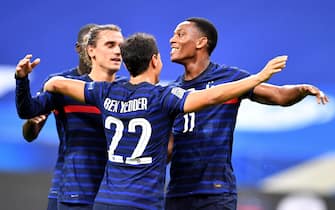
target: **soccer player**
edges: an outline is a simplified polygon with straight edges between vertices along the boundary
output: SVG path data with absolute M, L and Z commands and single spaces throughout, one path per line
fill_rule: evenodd
M 317 102 L 325 104 L 329 100 L 318 88 L 311 85 L 291 85 L 279 86 L 262 83 L 239 97 L 235 97 L 225 103 L 196 112 L 178 115 L 173 126 L 174 143 L 170 171 L 170 181 L 167 188 L 166 209 L 171 210 L 197 209 L 208 210 L 216 209 L 235 210 L 237 203 L 236 181 L 231 160 L 232 155 L 233 135 L 239 106 L 242 99 L 247 98 L 259 103 L 273 105 L 289 106 L 298 102 L 309 95 L 316 96 Z M 248 77 L 250 73 L 237 68 L 218 64 L 210 60 L 210 56 L 217 44 L 217 30 L 211 22 L 203 18 L 190 18 L 177 25 L 170 40 L 171 50 L 170 57 L 171 61 L 184 66 L 184 73 L 176 81 L 176 85 L 184 89 L 202 90 L 218 85 Z
M 85 40 L 84 40 L 87 35 L 92 28 L 98 26 L 95 24 L 86 24 L 80 28 L 77 37 L 77 41 L 75 44 L 75 49 L 78 54 L 79 59 L 78 66 L 72 69 L 59 73 L 55 74 L 51 74 L 47 80 L 54 76 L 77 76 L 87 74 L 91 71 L 91 67 L 87 64 L 83 55 Z M 60 139 L 57 159 L 54 170 L 53 175 L 51 187 L 49 191 L 48 200 L 48 210 L 57 210 L 57 196 L 59 189 L 59 182 L 63 167 L 64 159 L 63 149 L 61 149 L 62 144 Z M 29 142 L 31 142 L 37 138 L 47 119 L 50 113 L 34 117 L 30 119 L 26 120 L 22 128 L 24 138 Z M 59 132 L 62 130 L 63 118 L 58 115 L 54 113 L 56 122 L 57 130 Z M 61 133 L 58 133 L 60 138 L 61 140 Z
M 121 55 L 130 74 L 130 79 L 128 83 L 86 82 L 57 77 L 50 80 L 45 84 L 45 90 L 57 93 L 65 94 L 78 100 L 98 107 L 101 111 L 108 145 L 108 160 L 104 177 L 97 195 L 94 206 L 94 210 L 111 210 L 164 209 L 164 188 L 167 154 L 167 145 L 174 118 L 179 113 L 196 111 L 214 104 L 218 104 L 238 96 L 266 80 L 273 74 L 280 71 L 286 64 L 287 56 L 280 56 L 268 62 L 264 69 L 257 74 L 233 83 L 221 85 L 205 90 L 189 92 L 177 87 L 164 87 L 157 85 L 162 66 L 162 62 L 153 36 L 141 32 L 128 37 L 121 46 Z
M 59 153 L 53 185 L 51 192 L 51 198 L 57 199 L 57 210 L 64 210 L 78 209 L 85 210 L 92 209 L 94 200 L 103 176 L 107 159 L 106 142 L 100 112 L 96 107 L 78 102 L 68 97 L 61 95 L 44 92 L 32 98 L 29 92 L 29 87 L 28 74 L 40 61 L 38 58 L 31 62 L 32 55 L 28 55 L 18 63 L 15 75 L 17 79 L 16 96 L 17 110 L 21 118 L 29 118 L 55 110 L 57 129 L 59 136 Z M 115 74 L 120 68 L 122 60 L 119 46 L 123 41 L 121 30 L 117 25 L 101 25 L 91 29 L 86 39 L 85 50 L 89 51 L 90 55 L 86 60 L 92 64 L 92 69 L 90 73 L 77 77 L 66 75 L 69 77 L 86 81 L 108 81 L 110 82 L 115 80 Z
M 83 48 L 85 42 L 84 41 L 84 37 L 87 35 L 91 28 L 92 28 L 98 25 L 95 24 L 87 24 L 83 26 L 82 26 L 79 31 L 77 37 L 77 41 L 75 44 L 75 49 L 76 51 L 79 56 L 78 66 L 70 70 L 65 71 L 58 74 L 54 74 L 50 75 L 48 79 L 53 76 L 59 75 L 60 76 L 67 76 L 65 75 L 77 76 L 85 74 L 87 74 L 91 71 L 91 67 L 85 61 L 83 54 L 84 49 Z M 22 129 L 23 137 L 29 142 L 35 140 L 38 136 L 46 121 L 48 117 L 48 113 L 44 115 L 36 116 L 36 117 L 26 120 L 22 127 Z

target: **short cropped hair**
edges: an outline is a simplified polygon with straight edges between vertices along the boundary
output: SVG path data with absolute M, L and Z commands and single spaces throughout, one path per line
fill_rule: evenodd
M 208 41 L 207 50 L 209 55 L 211 55 L 211 54 L 215 48 L 217 43 L 218 35 L 217 29 L 215 27 L 213 23 L 212 23 L 208 20 L 204 18 L 198 17 L 191 17 L 187 19 L 186 20 L 186 21 L 193 22 L 203 35 L 207 37 Z
M 153 55 L 158 54 L 158 49 L 155 38 L 151 35 L 146 33 L 135 33 L 127 38 L 120 46 L 121 50 L 121 54 L 126 67 L 129 72 L 131 76 L 135 77 L 139 75 L 145 71 L 148 67 Z

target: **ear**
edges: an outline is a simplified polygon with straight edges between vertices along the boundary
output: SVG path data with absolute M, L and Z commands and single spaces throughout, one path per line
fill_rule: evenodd
M 91 46 L 87 46 L 86 51 L 87 49 L 87 53 L 88 55 L 91 59 L 95 57 L 94 48 Z
M 151 62 L 154 68 L 156 68 L 158 64 L 158 58 L 157 54 L 153 54 L 155 55 L 152 55 Z
M 196 43 L 196 46 L 198 49 L 206 47 L 208 43 L 208 41 L 207 37 L 200 37 Z

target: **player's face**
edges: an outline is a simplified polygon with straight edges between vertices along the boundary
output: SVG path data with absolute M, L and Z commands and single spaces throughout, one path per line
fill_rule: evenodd
M 99 68 L 105 69 L 105 70 L 114 72 L 119 70 L 122 62 L 120 47 L 123 41 L 123 37 L 121 32 L 110 30 L 106 30 L 99 33 L 95 48 L 93 48 L 91 55 L 90 55 L 92 59 L 92 65 Z
M 177 26 L 171 39 L 170 40 L 171 51 L 170 52 L 170 58 L 172 62 L 174 62 L 184 64 L 188 62 L 192 62 L 193 59 L 195 59 L 196 51 L 197 49 L 196 44 L 198 40 L 201 36 L 200 37 L 200 33 L 194 24 L 194 23 L 188 21 L 184 21 L 178 25 Z

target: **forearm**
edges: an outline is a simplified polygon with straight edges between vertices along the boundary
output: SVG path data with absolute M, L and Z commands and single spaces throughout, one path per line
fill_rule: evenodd
M 51 113 L 49 112 L 53 110 L 52 95 L 50 94 L 41 94 L 37 96 L 32 97 L 30 91 L 29 81 L 28 77 L 24 77 L 26 78 L 16 79 L 15 99 L 16 105 L 16 110 L 20 118 L 25 119 L 29 119 L 35 117 L 39 115 L 46 114 Z
M 197 111 L 207 106 L 224 103 L 224 102 L 234 98 L 238 97 L 248 91 L 252 88 L 259 84 L 263 81 L 258 75 L 253 75 L 246 78 L 236 81 L 218 85 L 205 90 L 197 91 L 190 93 L 186 100 L 184 108 L 184 112 L 190 112 Z
M 17 112 L 20 118 L 24 118 L 25 114 L 26 115 L 25 111 L 27 111 L 26 107 L 31 107 L 30 105 L 31 101 L 31 97 L 29 83 L 28 77 L 27 77 L 20 79 L 16 79 L 16 80 L 15 99 Z
M 284 106 L 289 106 L 297 103 L 303 99 L 308 95 L 309 95 L 305 88 L 305 85 L 284 85 L 286 86 L 282 86 L 279 90 L 279 94 L 281 98 L 279 101 L 279 105 Z
M 210 98 L 211 103 L 210 105 L 220 104 L 225 102 L 234 98 L 236 98 L 242 95 L 259 84 L 264 80 L 260 79 L 258 75 L 252 75 L 248 77 L 237 81 L 236 81 L 223 84 L 213 87 L 213 89 L 207 89 L 212 92 L 207 96 L 213 96 L 211 97 Z
M 307 90 L 310 85 L 290 85 L 278 86 L 264 83 L 258 86 L 254 89 L 254 95 L 251 99 L 260 103 L 265 104 L 272 105 L 289 106 L 297 103 L 303 99 L 308 95 L 311 93 Z
M 41 114 L 47 113 L 47 111 L 43 110 L 43 105 L 40 104 L 36 98 L 32 98 L 30 91 L 29 81 L 28 77 L 25 77 L 20 79 L 16 78 L 16 92 L 15 99 L 17 112 L 20 118 L 26 119 L 34 117 Z
M 51 79 L 45 84 L 44 89 L 46 91 L 62 94 L 70 97 L 80 102 L 85 102 L 84 93 L 85 82 L 83 81 L 71 79 L 60 77 L 56 78 Z

